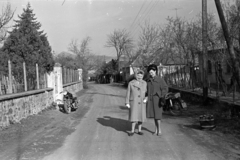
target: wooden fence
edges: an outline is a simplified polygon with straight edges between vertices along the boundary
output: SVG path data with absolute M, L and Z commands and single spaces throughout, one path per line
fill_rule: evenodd
M 47 73 L 40 73 L 39 71 L 38 64 L 36 64 L 35 68 L 36 70 L 34 76 L 35 77 L 34 79 L 29 77 L 26 71 L 26 66 L 24 61 L 23 64 L 23 75 L 19 76 L 15 75 L 13 75 L 13 71 L 12 69 L 11 62 L 9 59 L 8 64 L 8 75 L 0 74 L 0 96 L 3 95 L 16 93 L 25 92 L 31 90 L 35 90 L 47 88 Z M 64 67 L 62 67 L 63 84 L 65 84 L 75 82 L 79 80 L 79 72 L 76 70 L 71 69 Z

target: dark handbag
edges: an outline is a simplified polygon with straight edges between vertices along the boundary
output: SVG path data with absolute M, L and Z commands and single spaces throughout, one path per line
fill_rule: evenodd
M 162 96 L 159 100 L 159 107 L 161 107 L 165 105 L 166 103 L 166 99 L 163 97 Z

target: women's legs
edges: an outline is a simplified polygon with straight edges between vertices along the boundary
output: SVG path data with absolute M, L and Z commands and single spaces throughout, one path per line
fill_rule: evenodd
M 158 119 L 154 119 L 155 125 L 155 133 L 153 134 L 161 134 L 161 120 Z
M 161 120 L 157 120 L 158 132 L 157 131 L 158 135 L 161 135 Z
M 158 132 L 158 128 L 157 119 L 154 119 L 155 127 L 155 133 L 153 134 L 157 134 Z
M 131 133 L 134 133 L 135 130 L 136 122 L 132 122 L 132 128 Z
M 142 126 L 142 122 L 138 122 L 138 132 L 141 132 Z

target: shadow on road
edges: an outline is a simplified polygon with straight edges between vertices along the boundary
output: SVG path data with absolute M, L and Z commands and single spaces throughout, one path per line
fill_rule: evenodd
M 99 118 L 98 117 L 97 122 L 104 126 L 114 128 L 115 130 L 127 133 L 129 132 L 126 132 L 130 130 L 130 126 L 131 126 L 130 122 L 126 120 L 112 117 L 108 116 L 104 116 L 103 118 Z
M 96 94 L 109 96 L 120 97 L 125 98 L 125 96 L 119 95 L 109 94 L 105 94 L 97 92 L 93 92 L 89 93 L 85 93 L 88 94 Z
M 191 125 L 182 125 L 185 127 L 193 129 L 201 130 L 203 129 L 199 126 L 201 125 L 193 124 Z
M 121 83 L 111 83 L 113 84 L 109 84 L 109 86 L 113 87 L 122 88 L 127 88 Z
M 104 126 L 113 128 L 118 131 L 124 132 L 128 134 L 131 129 L 131 122 L 123 119 L 115 118 L 108 116 L 104 116 L 103 118 L 99 118 L 98 117 L 97 122 Z M 151 133 L 155 133 L 152 131 L 151 131 L 144 127 L 142 127 L 142 130 L 144 130 Z
M 122 110 L 128 110 L 130 109 L 125 106 L 120 106 L 118 107 Z

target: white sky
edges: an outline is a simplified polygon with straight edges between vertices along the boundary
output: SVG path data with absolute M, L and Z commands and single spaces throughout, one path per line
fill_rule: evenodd
M 136 41 L 139 30 L 139 24 L 149 19 L 152 23 L 156 23 L 164 25 L 168 16 L 173 17 L 177 15 L 180 17 L 184 17 L 187 21 L 196 18 L 196 14 L 200 14 L 202 7 L 202 0 L 64 0 L 0 0 L 0 6 L 4 6 L 9 1 L 13 9 L 16 9 L 14 19 L 17 20 L 19 15 L 23 14 L 23 8 L 26 8 L 27 3 L 30 2 L 32 8 L 36 18 L 42 25 L 41 29 L 47 34 L 49 42 L 53 50 L 57 53 L 64 51 L 68 51 L 68 47 L 72 39 L 78 39 L 80 41 L 87 36 L 91 37 L 90 47 L 92 52 L 96 54 L 112 56 L 116 56 L 116 51 L 112 48 L 107 48 L 103 46 L 106 44 L 108 34 L 113 33 L 114 29 L 127 29 Z M 216 13 L 216 9 L 214 0 L 208 0 L 208 12 L 212 12 Z

